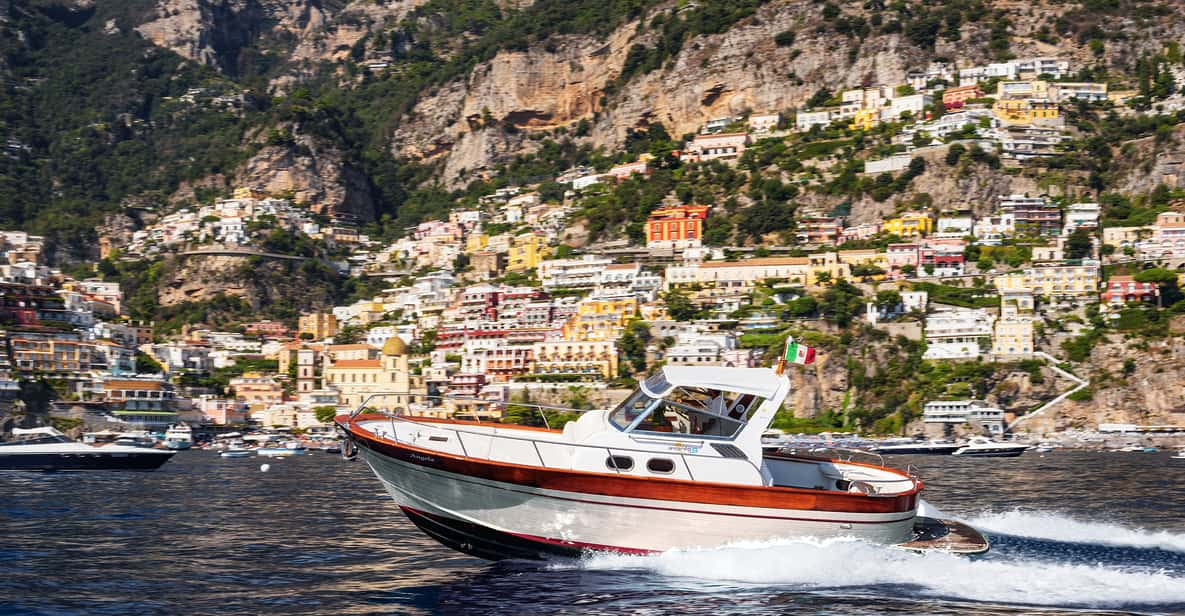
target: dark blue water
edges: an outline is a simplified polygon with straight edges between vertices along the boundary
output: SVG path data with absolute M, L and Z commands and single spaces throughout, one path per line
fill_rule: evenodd
M 938 554 L 924 555 L 846 541 L 817 543 L 781 542 L 641 557 L 599 556 L 575 563 L 489 563 L 456 554 L 424 537 L 401 516 L 365 465 L 321 453 L 270 462 L 270 472 L 260 472 L 261 459 L 223 459 L 211 452 L 183 451 L 156 473 L 0 474 L 0 614 L 873 614 L 990 614 L 1086 612 L 1185 613 L 1185 463 L 1161 454 L 1077 453 L 1027 454 L 1019 459 L 897 458 L 892 463 L 920 465 L 930 503 L 990 531 L 996 545 L 990 555 L 974 560 Z

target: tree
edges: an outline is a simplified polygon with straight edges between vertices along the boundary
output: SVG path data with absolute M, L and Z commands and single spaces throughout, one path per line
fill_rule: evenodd
M 1065 257 L 1068 259 L 1081 259 L 1088 258 L 1093 251 L 1092 239 L 1089 234 L 1085 229 L 1079 228 L 1072 232 L 1067 239 Z
M 841 278 L 825 292 L 819 307 L 825 318 L 832 321 L 840 327 L 845 327 L 850 324 L 853 318 L 862 307 L 863 297 L 860 290 L 845 280 Z
M 697 318 L 701 311 L 694 305 L 688 295 L 680 289 L 673 289 L 663 294 L 662 298 L 666 306 L 667 312 L 671 318 L 677 321 L 688 321 Z
M 322 423 L 331 423 L 337 414 L 337 408 L 333 406 L 318 406 L 313 409 L 317 420 Z
M 874 302 L 877 308 L 883 311 L 891 310 L 902 304 L 902 298 L 899 292 L 895 290 L 882 290 L 877 292 Z
M 163 372 L 163 367 L 154 357 L 142 352 L 137 352 L 135 360 L 135 368 L 137 373 L 148 374 L 158 374 Z
M 944 161 L 948 164 L 952 166 L 956 165 L 966 149 L 962 144 L 957 143 L 950 145 Z

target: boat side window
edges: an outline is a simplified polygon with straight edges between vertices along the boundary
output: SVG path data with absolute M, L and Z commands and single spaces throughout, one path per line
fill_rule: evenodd
M 0 446 L 12 446 L 57 443 L 63 443 L 72 442 L 67 438 L 55 435 L 39 435 L 23 439 L 4 442 L 0 442 Z
M 647 463 L 648 470 L 655 473 L 666 474 L 670 474 L 674 472 L 675 466 L 674 462 L 670 459 L 664 458 L 651 458 Z
M 606 467 L 612 470 L 627 471 L 632 470 L 634 463 L 632 458 L 628 456 L 612 455 L 606 458 Z

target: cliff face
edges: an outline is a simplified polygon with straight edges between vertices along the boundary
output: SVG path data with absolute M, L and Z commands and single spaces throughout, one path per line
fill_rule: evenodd
M 1092 382 L 1093 396 L 1091 400 L 1079 402 L 1068 400 L 1056 407 L 1056 411 L 1034 417 L 1027 429 L 1038 431 L 1049 431 L 1068 428 L 1089 428 L 1101 423 L 1132 423 L 1144 425 L 1185 425 L 1185 342 L 1185 338 L 1179 335 L 1161 340 L 1148 342 L 1146 348 L 1131 341 L 1123 340 L 1117 335 L 1111 335 L 1109 341 L 1094 348 L 1088 362 L 1080 368 Z M 1126 360 L 1135 369 L 1129 374 L 1123 374 Z
M 239 168 L 235 176 L 234 185 L 253 188 L 265 194 L 290 195 L 295 203 L 308 205 L 312 211 L 327 215 L 345 216 L 362 221 L 374 220 L 375 214 L 375 203 L 368 180 L 358 169 L 346 161 L 341 151 L 306 135 L 297 135 L 289 145 L 266 145 Z

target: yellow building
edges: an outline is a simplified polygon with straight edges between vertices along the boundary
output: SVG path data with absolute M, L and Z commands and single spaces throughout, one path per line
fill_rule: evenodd
M 470 254 L 476 252 L 486 250 L 489 245 L 489 236 L 484 233 L 471 233 L 466 237 L 465 252 Z
M 540 262 L 551 254 L 551 250 L 546 239 L 542 236 L 533 234 L 524 234 L 516 236 L 508 252 L 506 271 L 511 272 L 523 272 L 534 269 L 538 266 Z
M 870 130 L 876 127 L 879 123 L 879 109 L 861 109 L 856 111 L 850 126 L 851 130 Z
M 408 348 L 401 338 L 393 336 L 382 346 L 381 355 L 376 359 L 335 359 L 323 372 L 325 387 L 338 390 L 343 405 L 355 408 L 372 396 L 367 406 L 376 409 L 388 411 L 405 411 L 412 400 L 412 381 L 410 373 Z
M 621 298 L 587 299 L 578 304 L 576 314 L 565 323 L 563 330 L 565 340 L 575 341 L 588 340 L 616 340 L 622 328 L 639 313 L 638 301 L 636 297 L 623 297 Z
M 531 366 L 531 373 L 538 375 L 557 374 L 582 375 L 594 380 L 611 379 L 617 376 L 618 360 L 615 342 L 611 340 L 599 341 L 555 341 L 534 342 Z
M 900 217 L 887 220 L 883 226 L 883 232 L 903 238 L 921 237 L 930 234 L 933 229 L 933 220 L 927 214 L 910 212 L 904 214 Z
M 1051 265 L 1035 267 L 1002 275 L 995 278 L 994 282 L 1001 295 L 1023 291 L 1027 291 L 1036 296 L 1043 296 L 1051 298 L 1083 298 L 1097 295 L 1099 286 L 1098 267 L 1093 265 L 1071 265 L 1067 266 Z
M 314 340 L 320 340 L 329 337 L 335 336 L 338 332 L 338 323 L 336 317 L 331 313 L 316 312 L 304 314 L 299 318 L 298 325 L 299 335 L 304 338 L 310 338 Z
M 1060 114 L 1059 106 L 1055 103 L 1047 100 L 1025 99 L 1003 99 L 996 102 L 993 106 L 993 115 L 1003 123 L 1018 125 L 1027 125 L 1042 120 L 1059 118 Z
M 229 380 L 229 387 L 234 393 L 236 400 L 246 403 L 251 411 L 258 411 L 283 401 L 283 387 L 272 375 L 255 372 L 246 372 L 242 376 Z

